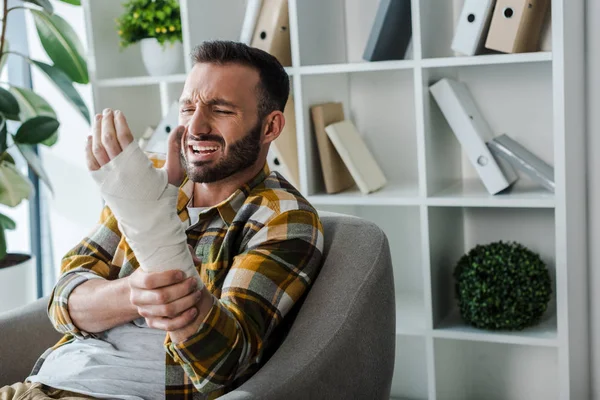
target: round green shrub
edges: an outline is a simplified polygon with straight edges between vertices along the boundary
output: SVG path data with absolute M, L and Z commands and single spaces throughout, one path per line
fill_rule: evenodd
M 494 330 L 520 330 L 538 323 L 546 310 L 552 293 L 551 280 L 547 267 L 538 255 L 519 243 L 498 241 L 484 245 L 478 245 L 460 258 L 454 270 L 455 286 L 461 317 L 472 326 L 483 329 Z

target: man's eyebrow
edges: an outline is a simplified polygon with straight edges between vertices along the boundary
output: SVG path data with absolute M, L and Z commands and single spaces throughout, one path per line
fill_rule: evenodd
M 204 103 L 209 106 L 224 106 L 235 109 L 239 108 L 236 104 L 223 98 L 213 98 Z M 195 104 L 194 103 L 194 101 L 189 97 L 184 97 L 186 98 L 181 98 L 179 101 L 180 106 L 189 105 Z
M 237 105 L 232 102 L 222 98 L 214 98 L 207 101 L 206 104 L 210 106 L 224 106 L 237 109 L 238 107 Z

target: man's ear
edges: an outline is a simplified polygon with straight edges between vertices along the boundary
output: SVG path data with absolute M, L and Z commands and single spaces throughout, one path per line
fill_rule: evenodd
M 272 111 L 265 119 L 265 124 L 263 127 L 264 136 L 263 143 L 264 144 L 270 143 L 278 138 L 282 131 L 286 123 L 284 115 L 281 111 Z

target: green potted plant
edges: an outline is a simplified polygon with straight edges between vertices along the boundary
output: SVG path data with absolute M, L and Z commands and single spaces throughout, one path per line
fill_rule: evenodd
M 498 241 L 483 245 L 478 245 L 460 258 L 454 270 L 455 290 L 461 316 L 467 323 L 477 328 L 492 330 L 521 330 L 539 323 L 547 309 L 552 293 L 551 278 L 546 265 L 537 254 L 519 243 Z
M 121 49 L 126 48 L 135 43 L 140 43 L 143 62 L 148 74 L 156 76 L 162 76 L 183 72 L 182 32 L 180 10 L 177 0 L 130 0 L 124 4 L 125 12 L 116 20 Z
M 2 27 L 0 37 L 0 70 L 4 67 L 8 57 L 23 57 L 29 64 L 43 72 L 58 88 L 65 97 L 85 119 L 89 124 L 90 116 L 87 107 L 74 87 L 73 82 L 84 84 L 89 82 L 87 64 L 83 56 L 83 46 L 71 26 L 62 18 L 54 13 L 53 7 L 49 0 L 22 0 L 22 4 L 8 8 L 8 0 L 1 0 L 3 9 L 3 18 L 0 23 Z M 16 166 L 14 157 L 18 154 L 22 156 L 32 170 L 52 192 L 50 180 L 33 148 L 36 145 L 53 146 L 58 139 L 59 122 L 55 112 L 46 99 L 28 88 L 18 87 L 3 81 L 0 87 L 0 203 L 6 207 L 16 207 L 33 194 L 33 186 L 28 177 Z M 32 264 L 33 257 L 29 254 L 16 254 L 8 253 L 5 231 L 15 229 L 17 223 L 0 211 L 0 304 L 4 309 L 19 302 L 13 296 L 32 283 L 25 278 L 33 268 Z M 24 9 L 32 14 L 40 41 L 52 64 L 32 59 L 23 54 L 11 50 L 6 34 L 6 23 L 10 20 L 11 12 L 17 9 Z M 79 0 L 61 0 L 70 4 L 79 5 Z

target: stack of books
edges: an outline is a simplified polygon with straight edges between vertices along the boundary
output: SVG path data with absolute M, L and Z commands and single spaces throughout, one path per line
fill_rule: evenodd
M 343 104 L 339 102 L 326 102 L 328 103 L 315 104 L 310 107 L 313 126 L 313 132 L 316 138 L 322 174 L 326 193 L 331 194 L 342 192 L 357 186 L 361 193 L 368 194 L 377 191 L 385 186 L 387 181 L 385 176 L 372 153 L 365 143 L 353 122 L 345 117 Z

